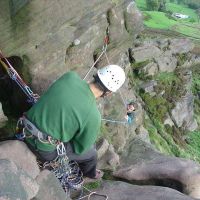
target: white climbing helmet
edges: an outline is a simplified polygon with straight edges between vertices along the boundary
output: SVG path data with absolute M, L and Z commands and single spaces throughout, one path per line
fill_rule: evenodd
M 105 87 L 109 90 L 113 92 L 116 92 L 123 84 L 125 80 L 125 73 L 123 69 L 120 66 L 116 65 L 108 65 L 98 70 L 97 73 L 99 78 Z

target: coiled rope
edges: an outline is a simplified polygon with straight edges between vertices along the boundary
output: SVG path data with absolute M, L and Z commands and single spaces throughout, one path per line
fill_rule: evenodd
M 54 173 L 60 182 L 60 183 L 66 194 L 69 194 L 71 188 L 77 190 L 82 188 L 83 184 L 83 175 L 79 167 L 77 162 L 73 161 L 70 161 L 67 156 L 65 148 L 63 143 L 59 143 L 61 144 L 57 145 L 57 154 L 58 154 L 57 158 L 52 161 L 48 161 L 43 164 L 42 167 L 43 169 L 47 169 Z

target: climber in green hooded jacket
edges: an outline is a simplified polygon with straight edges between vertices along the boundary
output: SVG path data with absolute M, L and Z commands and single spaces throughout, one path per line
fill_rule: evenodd
M 121 87 L 125 80 L 125 74 L 123 69 L 116 65 L 109 65 L 98 70 L 92 82 L 88 83 L 80 78 L 75 72 L 68 72 L 54 82 L 46 92 L 42 95 L 38 101 L 29 111 L 25 113 L 25 131 L 27 134 L 34 132 L 35 136 L 37 132 L 39 137 L 26 137 L 26 142 L 31 150 L 36 154 L 41 161 L 50 161 L 56 158 L 57 156 L 55 141 L 63 142 L 65 146 L 67 154 L 70 160 L 76 160 L 85 177 L 95 178 L 97 177 L 96 170 L 97 159 L 96 150 L 94 146 L 97 136 L 100 130 L 101 118 L 96 102 L 97 98 L 106 96 L 113 92 L 115 92 Z M 40 138 L 41 134 L 47 138 L 46 140 Z

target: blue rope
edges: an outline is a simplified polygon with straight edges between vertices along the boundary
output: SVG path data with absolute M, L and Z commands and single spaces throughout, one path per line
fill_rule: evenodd
M 102 121 L 108 121 L 106 122 L 116 123 L 127 124 L 127 121 L 114 120 L 110 119 L 104 119 L 103 117 Z

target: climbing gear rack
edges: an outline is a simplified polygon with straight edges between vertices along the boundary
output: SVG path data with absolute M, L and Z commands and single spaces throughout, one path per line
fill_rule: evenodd
M 56 159 L 52 161 L 45 162 L 42 167 L 43 169 L 47 169 L 54 173 L 55 175 L 58 179 L 59 180 L 62 187 L 68 196 L 70 193 L 70 189 L 74 189 L 77 190 L 82 188 L 83 182 L 83 175 L 79 167 L 77 162 L 69 160 L 66 154 L 66 151 L 63 143 L 59 143 L 61 144 L 57 145 L 57 153 L 58 155 Z

